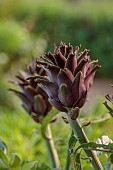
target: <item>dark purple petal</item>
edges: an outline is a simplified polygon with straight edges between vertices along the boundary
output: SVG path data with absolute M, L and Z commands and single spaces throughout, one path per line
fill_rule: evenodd
M 28 111 L 30 113 L 32 109 L 31 105 L 32 105 L 30 100 L 28 99 L 26 95 L 18 91 L 11 89 L 8 90 L 15 92 L 14 93 L 22 100 L 22 104 Z
M 71 71 L 65 68 L 64 70 L 60 70 L 60 71 L 57 78 L 58 83 L 59 87 L 61 84 L 67 84 L 65 85 L 69 86 L 73 83 L 74 77 L 71 72 Z
M 85 49 L 83 53 L 81 53 L 81 54 L 77 59 L 77 64 L 79 64 L 84 58 L 84 60 L 88 60 L 89 62 L 90 56 L 88 55 L 89 51 L 90 50 Z
M 60 52 L 61 52 L 63 56 L 65 56 L 66 50 L 66 45 L 65 44 L 61 42 L 60 47 L 59 46 Z
M 84 66 L 82 70 L 84 77 L 84 78 L 93 70 L 94 66 L 94 64 L 95 64 L 99 61 L 97 60 L 95 61 L 88 62 L 90 61 L 88 61 Z
M 41 65 L 36 65 L 36 70 L 35 70 L 35 73 L 33 75 L 37 75 L 37 74 L 41 76 L 46 76 L 45 70 L 43 68 Z M 31 75 L 32 75 L 32 74 Z
M 39 94 L 35 96 L 34 99 L 34 111 L 35 109 L 36 113 L 39 113 L 43 115 L 43 113 L 44 115 L 47 109 L 46 103 L 45 102 L 43 98 L 40 94 Z
M 77 66 L 77 62 L 75 54 L 70 54 L 67 59 L 65 66 L 67 68 L 73 73 L 75 69 Z
M 28 84 L 28 83 L 25 78 L 19 75 L 17 75 L 16 78 L 18 79 L 18 83 L 20 83 L 20 82 Z
M 57 52 L 54 56 L 57 67 L 58 66 L 63 69 L 65 65 L 66 59 L 62 54 L 61 52 Z
M 45 67 L 45 69 L 49 77 L 50 81 L 56 84 L 57 84 L 57 77 L 60 70 L 60 68 L 54 65 L 47 65 L 49 66 Z
M 74 74 L 75 77 L 79 71 L 83 71 L 81 70 L 83 69 L 85 65 L 88 61 L 83 59 L 79 64 L 79 66 L 78 64 L 76 68 L 75 69 L 73 74 Z
M 35 97 L 33 96 L 37 94 L 35 90 L 29 85 L 25 87 L 24 86 L 23 92 L 27 97 L 28 98 L 31 100 Z
M 53 99 L 58 100 L 58 87 L 53 83 L 48 81 L 44 81 L 40 80 L 42 81 L 38 80 L 39 84 L 40 83 L 42 84 L 38 86 L 43 89 L 47 94 L 50 98 L 55 98 Z
M 63 112 L 67 112 L 67 109 L 65 108 L 58 102 L 53 99 L 50 98 L 48 99 L 51 105 L 53 105 L 53 107 L 54 107 L 58 110 Z
M 80 99 L 79 100 L 75 105 L 76 106 L 80 108 L 83 107 L 83 106 L 85 103 L 87 99 L 87 89 L 82 95 Z
M 37 81 L 39 80 L 42 81 L 40 80 L 45 81 L 49 81 L 48 77 L 46 76 L 42 76 L 36 75 L 38 76 L 32 76 L 27 78 L 27 80 L 33 80 Z
M 70 45 L 70 42 L 68 46 L 66 46 L 66 50 L 65 57 L 66 59 L 70 53 L 73 53 L 73 47 L 74 46 Z
M 27 72 L 31 75 L 35 74 L 36 72 L 37 66 L 36 59 L 32 61 L 27 67 Z M 38 73 L 40 70 L 39 68 Z
M 75 52 L 74 52 L 77 58 L 77 56 L 81 46 L 81 44 L 78 46 L 76 46 Z
M 84 92 L 85 90 L 86 92 L 85 83 L 84 85 L 84 80 L 82 72 L 79 72 L 76 76 L 73 83 L 71 87 L 72 94 L 74 99 L 74 104 L 76 104 L 81 97 Z
M 53 54 L 50 52 L 47 54 L 45 54 L 45 57 L 49 59 L 53 64 L 56 64 Z
M 72 107 L 73 105 L 73 97 L 70 90 L 65 84 L 61 84 L 59 88 L 58 95 L 58 97 L 60 101 L 64 106 L 68 107 Z
M 39 57 L 44 60 L 43 61 L 48 63 L 49 64 L 54 64 L 46 55 L 44 56 Z
M 37 58 L 36 62 L 38 65 L 42 65 L 47 66 L 47 62 L 42 61 L 38 59 Z
M 37 81 L 36 83 L 34 79 L 30 79 L 28 83 L 29 85 L 35 89 L 37 86 Z
M 93 68 L 93 69 L 86 77 L 84 81 L 85 85 L 87 90 L 90 90 L 88 89 L 92 86 L 95 73 L 100 67 L 101 69 L 101 66 L 97 65 Z

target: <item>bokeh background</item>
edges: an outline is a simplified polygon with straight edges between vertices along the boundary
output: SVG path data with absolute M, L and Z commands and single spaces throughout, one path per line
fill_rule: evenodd
M 100 86 L 100 88 L 106 84 L 106 79 L 110 78 L 112 83 L 113 75 L 113 0 L 107 0 L 59 0 L 55 1 L 49 0 L 0 0 L 0 135 L 3 139 L 8 144 L 9 152 L 15 151 L 19 153 L 23 159 L 38 159 L 42 161 L 44 159 L 42 153 L 45 152 L 45 159 L 47 155 L 46 149 L 41 137 L 37 137 L 37 135 L 33 129 L 40 128 L 40 126 L 35 124 L 23 110 L 20 106 L 20 102 L 12 93 L 8 91 L 8 88 L 12 86 L 9 82 L 9 80 L 13 80 L 19 69 L 23 69 L 32 59 L 43 54 L 49 50 L 49 51 L 53 52 L 54 42 L 57 46 L 61 42 L 70 43 L 74 46 L 81 44 L 82 46 L 81 51 L 86 48 L 92 50 L 90 52 L 92 59 L 98 59 L 102 67 L 97 74 L 98 80 L 103 80 Z M 64 134 L 65 140 L 69 130 L 66 125 L 61 123 L 63 121 L 58 121 L 53 127 L 54 134 L 60 134 L 55 139 L 58 150 L 61 155 L 62 165 L 65 161 L 65 154 L 59 149 L 59 145 L 63 144 L 65 150 L 64 143 L 68 142 L 64 140 L 61 141 L 62 133 Z M 93 116 L 96 115 L 106 113 L 107 111 L 102 104 L 104 97 L 104 95 L 101 104 L 97 104 L 97 106 L 93 107 L 91 112 Z M 109 119 L 106 123 L 102 123 L 100 127 L 104 126 L 108 126 L 106 133 L 109 133 L 109 129 L 113 121 Z M 91 135 L 90 133 L 90 138 L 96 140 L 97 137 L 105 132 L 99 129 L 99 126 L 95 125 L 98 127 L 97 136 Z M 89 131 L 87 128 L 88 134 L 94 128 L 92 124 Z M 63 133 L 63 128 L 67 128 L 67 132 Z M 60 129 L 61 133 L 59 133 L 59 128 L 54 128 L 54 126 L 61 127 Z M 93 98 L 95 92 L 90 97 Z M 25 152 L 29 150 L 29 155 Z M 41 143 L 40 147 L 37 146 Z

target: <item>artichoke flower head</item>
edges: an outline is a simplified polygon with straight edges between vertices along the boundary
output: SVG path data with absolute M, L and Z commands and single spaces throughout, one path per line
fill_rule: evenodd
M 80 46 L 75 47 L 77 48 L 73 52 L 73 46 L 69 44 L 70 45 L 66 45 L 62 42 L 59 47 L 55 46 L 53 55 L 51 52 L 50 52 L 41 57 L 37 59 L 37 64 L 41 66 L 46 72 L 48 76 L 40 76 L 34 77 L 39 84 L 40 82 L 40 87 L 47 93 L 49 97 L 49 101 L 54 107 L 60 111 L 64 112 L 68 112 L 70 109 L 73 110 L 78 110 L 83 107 L 85 103 L 87 98 L 87 94 L 91 86 L 92 86 L 95 73 L 100 67 L 97 63 L 99 62 L 97 61 L 91 61 L 89 53 L 89 50 L 84 50 L 83 52 L 79 53 Z
M 27 67 L 26 72 L 22 71 L 21 70 L 17 76 L 16 75 L 17 81 L 13 83 L 20 88 L 18 89 L 21 89 L 21 91 L 13 90 L 15 89 L 9 89 L 12 91 L 21 99 L 23 108 L 26 110 L 26 111 L 36 122 L 41 123 L 43 119 L 51 109 L 52 107 L 48 101 L 48 97 L 44 90 L 37 85 L 39 84 L 32 79 L 28 80 L 26 79 L 31 76 L 36 76 L 38 75 L 43 76 L 45 75 L 45 71 L 41 68 L 38 67 L 35 60 L 34 61 L 30 63 Z

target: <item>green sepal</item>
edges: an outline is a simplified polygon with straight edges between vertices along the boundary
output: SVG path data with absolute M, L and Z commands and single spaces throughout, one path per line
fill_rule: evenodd
M 72 108 L 70 111 L 70 116 L 72 120 L 76 120 L 74 119 L 78 118 L 80 110 L 80 108 L 78 107 L 74 107 L 76 108 Z

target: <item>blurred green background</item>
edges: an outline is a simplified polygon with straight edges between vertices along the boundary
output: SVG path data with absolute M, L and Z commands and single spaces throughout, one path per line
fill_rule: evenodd
M 11 86 L 8 81 L 13 79 L 18 70 L 25 67 L 32 59 L 43 54 L 50 49 L 51 53 L 55 42 L 58 46 L 61 41 L 66 43 L 70 43 L 74 46 L 82 44 L 82 51 L 86 48 L 91 50 L 90 54 L 91 54 L 92 59 L 98 59 L 100 64 L 102 65 L 102 69 L 99 70 L 97 76 L 100 78 L 113 78 L 113 0 L 86 0 L 56 0 L 58 1 L 46 0 L 0 0 L 0 79 L 0 122 L 0 135 L 5 141 L 8 145 L 9 149 L 9 153 L 13 151 L 17 151 L 21 155 L 23 159 L 36 159 L 40 158 L 44 159 L 42 155 L 43 151 L 44 151 L 47 158 L 47 155 L 44 143 L 42 141 L 41 137 L 36 138 L 38 137 L 32 130 L 36 128 L 40 129 L 40 126 L 35 124 L 20 107 L 20 102 L 12 93 L 7 90 Z M 65 138 L 68 136 L 69 130 L 67 125 L 60 123 L 63 121 L 55 123 L 55 126 L 59 128 L 53 128 L 54 134 L 58 134 L 59 130 L 61 127 Z M 100 114 L 100 112 L 105 113 L 107 112 L 104 106 L 98 106 L 93 109 L 96 110 L 97 108 L 96 115 Z M 97 136 L 92 135 L 90 139 L 95 140 L 100 135 L 104 133 L 104 129 L 100 129 L 100 124 L 98 127 Z M 65 161 L 65 154 L 59 148 L 59 152 L 61 155 L 62 165 Z M 101 125 L 105 127 L 112 125 L 108 122 Z M 56 143 L 60 138 L 62 133 L 55 139 Z M 89 134 L 93 128 L 92 124 L 90 130 L 87 130 Z M 41 148 L 42 149 L 38 148 L 38 143 L 41 143 Z M 63 128 L 67 129 L 64 134 Z M 112 134 L 108 130 L 106 133 Z M 26 153 L 29 149 L 29 155 Z M 92 111 L 92 115 L 96 113 Z M 64 150 L 65 152 L 65 145 Z

